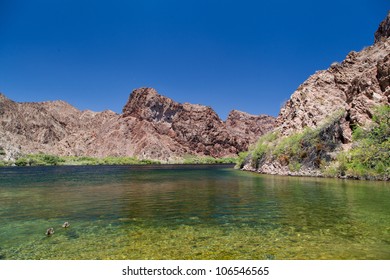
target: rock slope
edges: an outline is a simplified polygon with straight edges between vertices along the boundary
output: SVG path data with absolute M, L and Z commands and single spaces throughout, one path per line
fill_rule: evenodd
M 334 142 L 339 144 L 337 149 L 348 149 L 352 140 L 352 128 L 357 125 L 363 126 L 371 122 L 374 108 L 380 105 L 389 105 L 390 100 L 390 11 L 386 18 L 380 25 L 376 32 L 374 45 L 366 48 L 359 52 L 351 51 L 341 63 L 333 63 L 328 70 L 318 71 L 299 86 L 281 110 L 277 118 L 276 130 L 280 132 L 285 137 L 308 128 L 318 128 L 333 115 L 342 112 L 341 118 L 335 123 L 338 127 Z M 297 173 L 291 172 L 279 162 L 273 162 L 265 161 L 256 168 L 259 172 L 279 174 L 286 174 Z M 311 174 L 318 175 L 318 170 L 314 172 L 302 170 L 300 174 Z M 244 168 L 253 170 L 253 166 L 247 164 Z
M 258 137 L 273 128 L 275 122 L 275 118 L 263 115 L 255 116 L 236 111 L 231 112 L 226 122 L 222 121 L 210 107 L 185 103 L 181 104 L 159 94 L 153 88 L 140 88 L 132 92 L 120 115 L 110 111 L 99 112 L 81 111 L 62 101 L 27 103 L 17 103 L 0 94 L 0 159 L 11 160 L 22 154 L 44 153 L 49 154 L 103 157 L 108 156 L 133 156 L 143 159 L 152 159 L 167 162 L 177 161 L 187 155 L 211 156 L 216 157 L 234 156 L 239 152 L 246 150 L 249 144 L 255 142 Z
M 277 125 L 282 130 L 283 134 L 287 135 L 294 131 L 301 130 L 305 127 L 316 127 L 333 112 L 341 110 L 345 110 L 346 113 L 344 119 L 345 124 L 344 131 L 344 138 L 349 142 L 351 132 L 350 128 L 357 124 L 362 125 L 370 121 L 373 113 L 373 108 L 381 104 L 389 104 L 390 100 L 390 89 L 389 85 L 390 77 L 389 73 L 390 47 L 389 32 L 390 12 L 384 21 L 383 21 L 375 34 L 375 44 L 359 52 L 351 51 L 342 63 L 333 63 L 329 69 L 322 71 L 318 71 L 302 84 L 292 95 L 286 104 L 281 110 L 277 120 Z

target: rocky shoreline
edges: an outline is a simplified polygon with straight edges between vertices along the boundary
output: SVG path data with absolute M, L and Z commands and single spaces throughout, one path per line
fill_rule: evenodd
M 390 41 L 389 37 L 390 23 L 390 11 L 386 18 L 380 25 L 375 34 L 375 43 L 359 52 L 353 51 L 348 54 L 344 61 L 332 64 L 327 70 L 318 71 L 302 84 L 291 96 L 278 115 L 275 128 L 270 136 L 262 136 L 255 145 L 251 146 L 248 154 L 239 164 L 242 170 L 271 174 L 294 176 L 334 177 L 348 179 L 389 180 L 390 176 L 390 124 Z

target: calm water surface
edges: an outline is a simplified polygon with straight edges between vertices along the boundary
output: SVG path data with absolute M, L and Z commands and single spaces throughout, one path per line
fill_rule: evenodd
M 93 166 L 89 167 L 28 167 L 0 168 L 0 259 L 390 259 L 390 183 L 384 182 L 346 181 L 333 179 L 301 178 L 270 176 L 241 172 L 225 166 Z M 48 227 L 54 227 L 55 234 L 47 238 L 45 233 Z M 72 225 L 66 229 L 60 227 L 66 220 Z

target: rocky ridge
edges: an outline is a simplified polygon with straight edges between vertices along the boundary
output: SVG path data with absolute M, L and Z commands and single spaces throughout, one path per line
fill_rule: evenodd
M 359 52 L 351 51 L 341 63 L 333 63 L 328 70 L 318 71 L 301 84 L 282 108 L 277 118 L 276 130 L 283 136 L 288 136 L 308 128 L 317 128 L 324 124 L 333 114 L 343 114 L 334 125 L 340 127 L 334 136 L 336 145 L 334 151 L 329 151 L 330 155 L 336 151 L 350 148 L 352 139 L 352 128 L 358 126 L 365 126 L 371 122 L 374 110 L 378 105 L 389 105 L 390 100 L 390 11 L 375 33 L 375 44 Z M 299 172 L 293 171 L 277 161 L 264 161 L 255 168 L 248 160 L 243 169 L 267 173 L 289 175 L 312 175 L 317 176 L 321 174 L 318 168 L 304 166 Z
M 239 152 L 246 150 L 249 144 L 255 142 L 258 137 L 273 128 L 275 118 L 268 116 L 255 116 L 233 110 L 224 123 L 210 107 L 185 103 L 178 103 L 167 97 L 160 95 L 152 88 L 141 88 L 133 91 L 121 114 L 117 114 L 111 111 L 97 112 L 79 110 L 63 101 L 20 103 L 15 102 L 0 94 L 0 159 L 7 160 L 12 160 L 23 154 L 32 154 L 41 153 L 57 155 L 91 156 L 95 157 L 116 156 L 132 156 L 142 159 L 151 159 L 166 162 L 180 161 L 183 156 L 190 155 L 219 157 L 234 156 Z

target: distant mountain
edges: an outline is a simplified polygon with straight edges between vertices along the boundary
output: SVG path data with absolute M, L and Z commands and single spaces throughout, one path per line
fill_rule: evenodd
M 374 45 L 368 47 L 359 52 L 351 51 L 341 63 L 334 62 L 327 70 L 318 71 L 301 84 L 282 108 L 277 118 L 277 122 L 274 133 L 278 135 L 275 139 L 267 140 L 261 139 L 258 149 L 264 149 L 259 157 L 259 151 L 252 150 L 246 160 L 241 166 L 245 169 L 265 173 L 291 175 L 323 175 L 324 168 L 332 163 L 340 152 L 350 150 L 353 146 L 352 131 L 358 127 L 369 127 L 376 109 L 381 106 L 389 106 L 390 97 L 390 11 L 376 31 Z M 270 152 L 272 146 L 277 147 L 274 151 Z M 297 149 L 291 149 L 295 144 Z M 288 142 L 291 148 L 287 147 Z M 297 135 L 306 133 L 306 135 Z
M 81 111 L 62 101 L 19 103 L 15 102 L 0 94 L 0 159 L 13 160 L 23 155 L 41 153 L 56 155 L 67 155 L 100 157 L 111 156 L 134 156 L 140 159 L 152 159 L 167 162 L 177 161 L 188 155 L 220 157 L 234 156 L 243 151 L 261 135 L 272 129 L 275 123 L 274 117 L 264 115 L 256 116 L 233 110 L 224 123 L 210 107 L 185 103 L 181 104 L 159 94 L 153 88 L 140 88 L 132 92 L 122 114 L 117 114 L 111 111 L 98 112 L 86 111 Z

